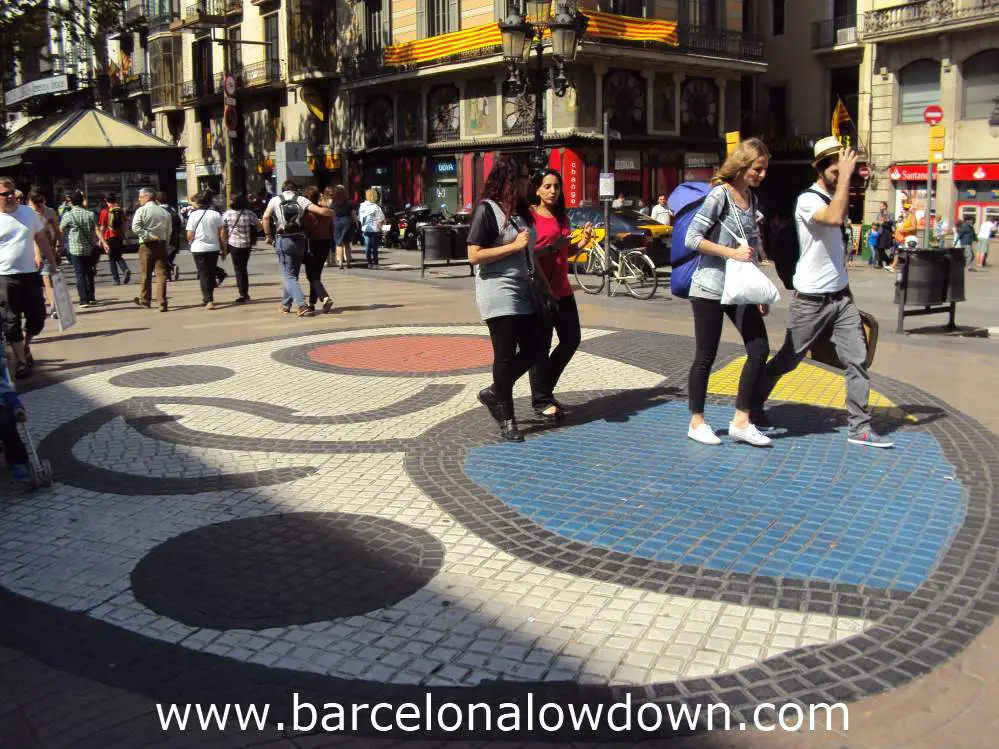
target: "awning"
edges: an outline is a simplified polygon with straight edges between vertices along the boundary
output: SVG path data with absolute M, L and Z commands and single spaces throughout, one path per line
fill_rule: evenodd
M 101 110 L 84 109 L 40 118 L 32 121 L 15 131 L 3 144 L 3 148 L 0 152 L 0 168 L 18 165 L 29 151 L 45 151 L 58 153 L 60 149 L 107 149 L 122 150 L 135 148 L 173 150 L 179 153 L 180 149 L 173 145 Z
M 490 23 L 463 30 L 416 41 L 385 47 L 384 62 L 386 66 L 402 66 L 429 62 L 481 49 L 501 46 L 501 35 L 498 23 Z M 625 41 L 656 42 L 672 46 L 679 46 L 676 22 L 658 19 L 636 18 L 588 10 L 579 10 L 590 20 L 584 36 Z
M 981 164 L 955 164 L 953 168 L 953 179 L 956 181 L 999 181 L 999 163 L 983 163 Z

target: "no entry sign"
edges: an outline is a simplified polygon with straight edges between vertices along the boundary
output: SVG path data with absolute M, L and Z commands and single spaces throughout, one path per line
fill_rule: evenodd
M 940 123 L 944 117 L 944 113 L 941 107 L 937 105 L 929 105 L 924 111 L 924 121 L 932 126 Z

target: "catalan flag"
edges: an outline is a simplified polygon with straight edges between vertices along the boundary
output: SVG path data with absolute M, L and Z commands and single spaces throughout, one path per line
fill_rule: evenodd
M 832 116 L 831 125 L 831 134 L 838 137 L 843 134 L 842 131 L 843 126 L 847 123 L 853 124 L 852 119 L 845 105 L 839 97 L 837 97 L 837 103 Z

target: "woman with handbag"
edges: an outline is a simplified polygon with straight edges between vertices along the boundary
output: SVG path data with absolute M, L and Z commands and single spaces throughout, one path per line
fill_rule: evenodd
M 755 304 L 723 305 L 721 300 L 725 286 L 726 261 L 751 262 L 758 260 L 760 248 L 757 202 L 752 190 L 760 185 L 766 175 L 770 154 L 763 142 L 756 137 L 740 142 L 711 179 L 714 187 L 705 199 L 692 222 L 685 239 L 687 247 L 699 252 L 698 265 L 691 282 L 690 299 L 693 313 L 696 351 L 689 375 L 688 394 L 691 417 L 688 433 L 690 439 L 705 445 L 716 445 L 722 442 L 703 418 L 709 378 L 718 350 L 724 317 L 729 317 L 743 338 L 747 356 L 739 381 L 735 414 L 729 426 L 728 435 L 736 440 L 760 447 L 770 445 L 770 439 L 760 432 L 750 419 L 751 404 L 759 403 L 764 369 L 770 351 L 764 317 L 769 311 L 768 306 Z
M 303 262 L 309 287 L 308 306 L 315 313 L 317 303 L 321 303 L 324 315 L 330 313 L 333 307 L 333 302 L 322 281 L 323 270 L 330 253 L 334 234 L 334 218 L 307 211 L 303 218 L 307 244 L 307 248 Z M 303 196 L 313 203 L 320 205 L 322 200 L 317 186 L 310 186 L 303 191 Z
M 540 354 L 540 326 L 535 297 L 532 254 L 536 236 L 533 217 L 525 195 L 530 182 L 527 166 L 510 157 L 500 157 L 496 162 L 486 180 L 481 197 L 473 213 L 468 236 L 468 257 L 475 270 L 476 301 L 482 318 L 488 327 L 493 349 L 493 384 L 479 393 L 478 399 L 500 425 L 500 436 L 507 441 L 521 442 L 525 439 L 517 427 L 512 396 L 513 386 L 536 362 Z
M 232 198 L 230 209 L 223 214 L 222 219 L 226 232 L 228 252 L 231 256 L 239 295 L 235 300 L 238 305 L 251 301 L 248 291 L 248 263 L 252 248 L 261 229 L 261 222 L 250 208 L 245 193 L 236 193 Z
M 544 277 L 556 303 L 556 314 L 544 317 L 540 333 L 541 357 L 530 371 L 533 409 L 537 415 L 549 421 L 559 420 L 565 417 L 566 409 L 554 396 L 554 390 L 560 377 L 580 344 L 581 332 L 578 310 L 568 274 L 568 259 L 571 242 L 561 175 L 555 169 L 544 169 L 532 178 L 530 199 L 537 236 L 534 253 L 534 258 L 539 277 Z M 593 224 L 588 222 L 582 229 L 576 248 L 582 249 L 588 246 L 593 237 Z M 551 345 L 554 331 L 558 333 L 558 343 L 553 351 Z

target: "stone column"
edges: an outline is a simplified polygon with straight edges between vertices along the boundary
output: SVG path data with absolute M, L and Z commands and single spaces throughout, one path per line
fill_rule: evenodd
M 654 90 L 655 72 L 651 71 L 646 71 L 646 128 L 647 134 L 652 134 L 654 129 L 655 114 L 654 109 Z
M 727 81 L 724 77 L 716 79 L 718 90 L 718 136 L 724 139 L 726 131 L 726 95 Z
M 674 95 L 675 117 L 675 129 L 678 134 L 682 130 L 681 119 L 682 112 L 681 101 L 682 89 L 686 76 L 683 72 L 674 73 L 675 97 Z

